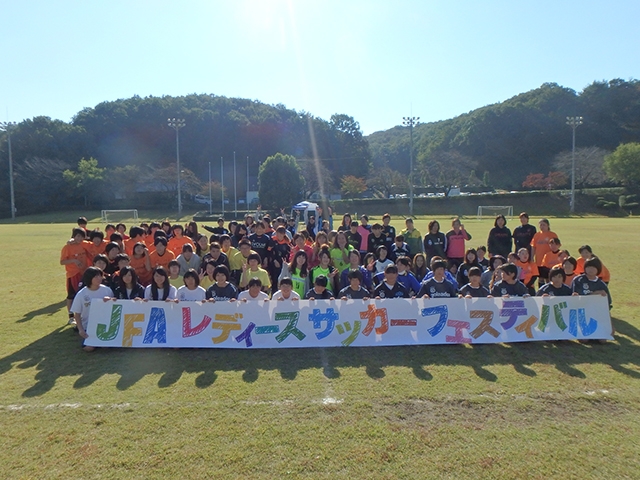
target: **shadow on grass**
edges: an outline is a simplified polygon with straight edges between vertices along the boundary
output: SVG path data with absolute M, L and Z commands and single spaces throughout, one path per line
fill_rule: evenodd
M 59 301 L 60 302 L 43 307 L 24 314 L 23 318 L 16 321 L 16 323 L 24 323 L 30 321 L 37 316 L 45 315 L 47 316 L 51 316 L 56 314 L 62 309 L 66 306 L 66 300 Z
M 443 345 L 387 347 L 234 350 L 224 349 L 100 349 L 89 355 L 81 350 L 79 336 L 66 327 L 59 328 L 31 344 L 0 360 L 0 377 L 14 368 L 36 368 L 35 383 L 21 394 L 25 397 L 37 397 L 51 390 L 59 378 L 67 376 L 79 376 L 73 387 L 80 389 L 91 385 L 105 375 L 118 375 L 117 389 L 125 391 L 149 374 L 159 375 L 158 388 L 167 388 L 177 383 L 184 373 L 199 373 L 195 381 L 196 388 L 207 388 L 215 383 L 219 372 L 233 371 L 242 372 L 242 380 L 250 384 L 258 380 L 260 370 L 277 370 L 283 379 L 294 381 L 301 370 L 320 369 L 327 378 L 339 378 L 341 368 L 362 368 L 371 379 L 385 378 L 385 367 L 408 367 L 418 379 L 428 382 L 434 378 L 428 367 L 437 366 L 465 366 L 471 368 L 478 377 L 488 382 L 495 382 L 498 378 L 488 367 L 499 365 L 512 365 L 516 372 L 528 377 L 536 376 L 533 364 L 553 365 L 559 371 L 572 377 L 586 378 L 586 374 L 577 367 L 582 364 L 606 364 L 616 371 L 634 378 L 640 378 L 640 359 L 640 330 L 623 320 L 612 318 L 616 333 L 616 342 L 604 344 L 590 343 L 583 344 L 571 341 L 465 345 Z

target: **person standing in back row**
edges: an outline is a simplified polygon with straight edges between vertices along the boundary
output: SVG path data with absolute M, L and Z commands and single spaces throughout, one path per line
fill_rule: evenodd
M 510 229 L 506 225 L 506 219 L 504 215 L 501 214 L 496 217 L 494 224 L 494 228 L 492 228 L 489 234 L 487 244 L 490 256 L 500 255 L 507 257 L 512 250 L 512 235 Z
M 516 252 L 523 248 L 527 249 L 532 259 L 531 250 L 531 242 L 537 231 L 536 227 L 530 224 L 529 223 L 529 216 L 527 212 L 521 212 L 519 217 L 521 225 L 515 228 L 513 232 L 513 238 L 515 245 L 515 250 Z
M 446 233 L 447 242 L 446 249 L 446 254 L 450 265 L 454 264 L 458 267 L 464 261 L 465 251 L 465 241 L 471 240 L 471 236 L 465 229 L 459 218 L 457 217 L 452 220 L 452 229 Z
M 406 218 L 405 223 L 406 227 L 401 233 L 403 237 L 409 248 L 410 255 L 414 255 L 423 252 L 422 237 L 421 233 L 414 227 L 414 223 L 412 218 Z

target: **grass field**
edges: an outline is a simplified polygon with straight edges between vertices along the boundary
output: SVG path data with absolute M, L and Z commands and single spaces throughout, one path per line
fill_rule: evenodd
M 640 478 L 640 302 L 633 279 L 640 268 L 637 245 L 640 234 L 639 219 L 551 219 L 552 228 L 573 253 L 580 244 L 590 243 L 612 272 L 614 341 L 603 345 L 562 342 L 458 346 L 283 350 L 129 350 L 103 349 L 88 355 L 80 350 L 78 338 L 66 324 L 64 269 L 58 264 L 59 252 L 77 214 L 23 218 L 19 224 L 0 223 L 2 277 L 0 291 L 2 306 L 0 356 L 0 465 L 3 478 L 477 478 L 498 479 L 544 478 L 609 479 Z M 465 219 L 466 228 L 474 237 L 473 246 L 484 244 L 492 222 Z M 420 217 L 415 226 L 424 233 L 428 218 Z

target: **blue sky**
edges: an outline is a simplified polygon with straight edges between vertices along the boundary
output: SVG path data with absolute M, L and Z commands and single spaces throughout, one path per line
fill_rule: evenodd
M 118 98 L 206 93 L 252 99 L 306 111 L 327 120 L 334 112 L 353 115 L 366 135 L 401 123 L 403 116 L 420 116 L 422 121 L 444 120 L 551 82 L 580 91 L 594 80 L 639 78 L 640 56 L 640 2 L 634 0 L 584 1 L 518 1 L 322 0 L 135 1 L 0 0 L 0 119 L 15 121 L 42 115 L 69 121 L 80 109 Z

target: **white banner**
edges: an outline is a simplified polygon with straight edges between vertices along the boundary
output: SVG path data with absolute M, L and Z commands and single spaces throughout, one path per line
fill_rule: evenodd
M 184 302 L 178 303 L 92 300 L 85 344 L 97 347 L 271 348 L 357 346 L 378 346 L 473 343 L 487 343 L 587 339 L 612 339 L 612 326 L 606 297 L 598 296 L 560 297 L 451 299 L 413 299 L 280 301 L 218 302 L 214 303 Z

